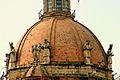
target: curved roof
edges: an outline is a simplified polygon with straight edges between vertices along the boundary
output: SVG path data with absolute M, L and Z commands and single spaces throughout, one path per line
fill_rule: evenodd
M 34 57 L 33 59 L 32 49 L 32 45 L 38 44 L 39 43 L 43 44 L 44 43 L 44 39 L 48 39 L 50 41 L 51 47 L 51 57 L 50 61 L 53 62 L 82 62 L 84 61 L 83 52 L 83 46 L 87 40 L 90 40 L 91 42 L 92 48 L 93 48 L 91 52 L 91 63 L 95 64 L 99 64 L 104 65 L 105 63 L 105 53 L 103 48 L 99 41 L 93 33 L 87 28 L 83 25 L 75 21 L 70 18 L 60 17 L 50 17 L 52 18 L 42 20 L 33 25 L 31 28 L 29 28 L 20 41 L 19 43 L 18 41 L 17 48 L 16 46 L 18 56 L 17 60 L 17 64 L 18 66 L 22 65 L 29 64 L 33 63 Z

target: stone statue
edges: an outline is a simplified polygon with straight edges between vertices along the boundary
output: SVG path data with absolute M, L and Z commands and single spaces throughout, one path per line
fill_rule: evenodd
M 9 42 L 10 49 L 9 58 L 9 63 L 10 61 L 8 69 L 9 68 L 10 69 L 15 68 L 16 64 L 16 52 L 14 47 L 13 46 L 13 42 Z
M 10 56 L 9 60 L 10 58 L 9 63 L 9 67 L 7 68 L 12 69 L 16 67 L 16 52 L 10 52 Z
M 40 58 L 40 43 L 39 45 L 35 44 L 37 45 L 32 46 L 32 51 L 34 58 L 34 63 L 38 63 Z
M 44 47 L 43 51 L 44 50 L 43 54 L 44 60 L 44 64 L 49 64 L 50 62 L 50 47 L 51 49 L 50 43 L 46 38 L 44 41 L 43 49 Z
M 40 44 L 40 42 L 37 46 L 37 44 L 32 46 L 32 51 L 34 58 L 34 63 L 38 64 L 36 63 L 40 62 L 41 64 L 49 64 L 50 62 L 50 47 L 51 49 L 50 43 L 46 38 L 44 41 L 44 44 Z M 40 60 L 42 56 L 43 58 L 43 62 L 41 63 Z
M 14 49 L 13 44 L 13 42 L 9 42 L 10 50 L 11 51 Z
M 41 52 L 42 46 L 39 42 L 38 47 L 38 51 Z
M 90 64 L 90 62 L 91 52 L 92 48 L 90 44 L 90 40 L 87 40 L 84 45 L 83 48 L 83 54 L 85 59 L 84 63 L 85 61 L 85 64 Z
M 112 56 L 115 56 L 112 54 L 112 50 L 113 44 L 110 44 L 107 52 L 107 56 L 108 66 L 109 69 L 112 69 Z

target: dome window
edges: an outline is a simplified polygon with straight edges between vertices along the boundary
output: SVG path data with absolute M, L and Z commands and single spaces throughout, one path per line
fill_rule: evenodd
M 48 0 L 48 5 L 47 3 L 48 7 L 48 12 L 52 12 L 52 1 L 50 0 Z
M 62 11 L 62 0 L 56 0 L 56 8 L 58 12 Z
M 65 0 L 64 5 L 64 11 L 68 12 L 68 0 Z

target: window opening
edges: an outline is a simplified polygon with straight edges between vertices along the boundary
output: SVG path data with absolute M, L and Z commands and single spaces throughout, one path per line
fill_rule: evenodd
M 52 10 L 52 1 L 50 0 L 48 0 L 48 12 L 51 12 Z
M 56 7 L 57 11 L 62 11 L 62 0 L 56 0 Z
M 68 0 L 65 0 L 65 5 L 64 3 L 65 7 L 65 11 L 68 12 Z

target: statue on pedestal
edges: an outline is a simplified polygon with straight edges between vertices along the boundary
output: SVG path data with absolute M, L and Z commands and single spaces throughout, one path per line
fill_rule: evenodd
M 50 62 L 50 47 L 51 49 L 50 43 L 46 38 L 44 41 L 44 44 L 40 44 L 40 42 L 37 46 L 37 44 L 33 46 L 32 47 L 32 51 L 34 58 L 34 63 L 37 64 L 38 64 L 38 62 L 41 64 L 49 64 Z M 43 62 L 39 60 L 42 58 L 43 60 Z M 42 56 L 42 57 L 41 58 L 41 56 Z
M 33 46 L 32 47 L 32 51 L 34 58 L 34 63 L 38 63 L 40 59 L 41 46 L 40 42 L 37 46 L 37 44 Z
M 111 69 L 112 69 L 112 56 L 115 56 L 112 54 L 112 50 L 113 44 L 110 44 L 107 52 L 107 58 L 108 68 Z
M 91 51 L 93 48 L 91 47 L 90 40 L 87 40 L 84 45 L 83 48 L 83 54 L 85 59 L 84 63 L 85 61 L 85 64 L 90 64 Z
M 43 51 L 44 63 L 42 64 L 49 64 L 50 62 L 50 47 L 51 49 L 50 43 L 46 38 L 44 41 L 43 47 Z
M 9 63 L 10 61 L 9 66 L 8 68 L 11 69 L 11 68 L 15 68 L 16 64 L 16 52 L 14 47 L 13 46 L 13 42 L 9 42 L 10 49 L 9 58 Z

